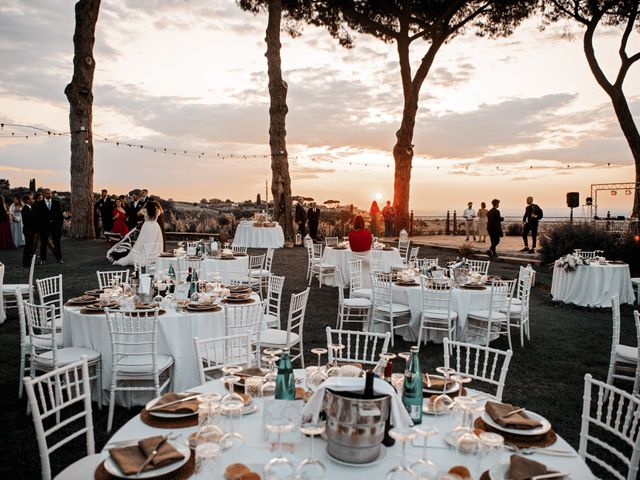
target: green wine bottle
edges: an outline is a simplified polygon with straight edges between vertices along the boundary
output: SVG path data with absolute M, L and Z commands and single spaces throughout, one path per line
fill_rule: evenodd
M 278 368 L 276 380 L 275 399 L 284 400 L 295 400 L 295 380 L 289 349 L 284 349 L 278 364 Z
M 411 355 L 406 367 L 404 375 L 404 383 L 402 400 L 409 415 L 415 425 L 422 423 L 423 390 L 422 389 L 422 376 L 418 354 L 418 347 L 414 345 L 411 349 Z

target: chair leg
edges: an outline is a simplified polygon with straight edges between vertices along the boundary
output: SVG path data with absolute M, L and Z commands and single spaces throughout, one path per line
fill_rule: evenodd
M 20 373 L 19 380 L 19 394 L 18 398 L 21 399 L 23 394 L 23 387 L 24 389 L 23 381 L 25 370 L 25 361 L 26 353 L 23 345 L 21 348 Z
M 506 325 L 507 329 L 507 332 L 509 347 L 510 350 L 513 350 L 512 343 L 511 335 L 510 330 L 510 323 L 508 320 Z
M 424 327 L 423 320 L 421 319 L 420 327 L 419 329 L 419 333 L 417 341 L 417 346 L 419 350 L 422 344 L 422 335 Z
M 521 322 L 520 322 L 519 326 L 521 345 L 521 347 L 524 347 L 524 329 L 525 327 L 523 323 Z
M 112 428 L 114 414 L 115 402 L 115 396 L 116 388 L 115 377 L 111 384 L 109 402 L 109 407 L 107 427 L 107 431 L 110 432 Z
M 98 388 L 98 408 L 101 412 L 102 410 L 102 376 L 101 361 L 101 357 L 96 364 L 96 372 Z

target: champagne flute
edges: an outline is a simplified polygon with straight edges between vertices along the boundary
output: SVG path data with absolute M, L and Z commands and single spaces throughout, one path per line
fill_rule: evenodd
M 277 439 L 278 451 L 277 456 L 273 458 L 265 465 L 264 470 L 265 478 L 270 479 L 286 479 L 293 478 L 296 469 L 292 461 L 284 456 L 282 450 L 281 434 L 293 431 L 294 425 L 293 421 L 290 418 L 283 417 L 275 419 L 271 419 L 264 425 L 268 431 L 277 435 Z
M 314 457 L 314 437 L 321 434 L 325 431 L 326 425 L 323 421 L 318 423 L 304 423 L 299 428 L 302 433 L 310 436 L 310 444 L 309 455 L 300 464 L 298 468 L 298 475 L 304 479 L 311 479 L 320 478 L 324 475 L 326 468 L 320 460 Z
M 345 345 L 336 343 L 332 343 L 328 345 L 331 350 L 333 359 L 333 365 L 326 371 L 327 377 L 339 376 L 340 372 L 340 367 L 338 366 L 337 359 L 339 354 L 345 347 Z
M 275 396 L 276 382 L 275 384 L 277 376 L 274 372 L 274 363 L 280 358 L 274 355 L 265 355 L 261 359 L 269 364 L 269 372 L 265 377 L 265 382 L 262 386 L 261 392 L 263 397 Z
M 394 428 L 389 431 L 389 435 L 394 439 L 402 443 L 402 463 L 396 466 L 389 471 L 386 476 L 386 480 L 402 480 L 409 479 L 416 480 L 419 478 L 416 474 L 406 463 L 406 443 L 412 441 L 417 435 L 413 428 L 409 427 L 403 427 L 399 428 Z
M 483 467 L 481 470 L 485 468 L 489 471 L 491 478 L 495 478 L 495 468 L 498 464 L 504 447 L 504 438 L 498 434 L 490 432 L 484 432 L 479 435 L 482 451 L 482 461 Z
M 323 348 L 314 348 L 310 351 L 318 356 L 317 370 L 316 368 L 310 375 L 310 385 L 317 388 L 320 385 L 327 379 L 327 375 L 326 370 L 322 368 L 321 363 L 321 359 L 322 355 L 327 353 L 327 349 Z
M 244 436 L 235 430 L 235 417 L 242 412 L 244 405 L 244 398 L 238 394 L 234 392 L 234 385 L 240 378 L 236 375 L 242 368 L 238 366 L 228 366 L 223 368 L 225 375 L 223 379 L 229 393 L 223 397 L 220 406 L 223 413 L 229 416 L 229 431 L 222 437 L 221 442 L 223 448 L 229 448 L 233 446 L 242 445 L 245 441 Z
M 422 457 L 411 465 L 411 469 L 417 474 L 419 478 L 427 480 L 436 478 L 438 471 L 436 466 L 427 456 L 427 439 L 438 434 L 438 429 L 434 427 L 424 424 L 422 424 L 414 427 L 414 430 L 419 437 L 422 438 L 423 444 Z

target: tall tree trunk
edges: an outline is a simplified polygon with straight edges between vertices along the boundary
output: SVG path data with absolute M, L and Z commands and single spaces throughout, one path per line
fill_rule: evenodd
M 288 110 L 286 101 L 287 93 L 287 83 L 282 79 L 280 49 L 281 51 L 280 35 L 282 8 L 282 0 L 270 0 L 268 7 L 268 22 L 265 39 L 267 46 L 266 56 L 268 65 L 268 86 L 270 97 L 270 116 L 269 139 L 271 157 L 273 208 L 274 216 L 283 228 L 285 240 L 289 242 L 293 241 L 294 237 L 291 192 L 291 183 L 286 146 L 286 136 L 285 121 Z
M 74 68 L 72 80 L 64 90 L 70 105 L 69 117 L 71 136 L 71 160 L 70 165 L 71 187 L 71 220 L 70 237 L 75 238 L 95 238 L 93 222 L 93 178 L 94 172 L 92 134 L 92 111 L 93 95 L 92 91 L 95 66 L 93 51 L 95 40 L 95 31 L 101 0 L 79 0 L 75 6 L 75 30 L 73 38 L 74 48 Z

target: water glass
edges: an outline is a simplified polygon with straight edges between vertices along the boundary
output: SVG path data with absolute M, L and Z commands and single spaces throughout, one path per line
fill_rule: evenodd
M 249 396 L 253 398 L 258 398 L 262 396 L 262 386 L 264 382 L 264 377 L 260 376 L 253 376 L 251 377 L 245 378 L 244 387 L 245 385 L 244 393 Z
M 288 418 L 274 419 L 265 424 L 266 430 L 277 435 L 278 454 L 266 464 L 264 470 L 265 478 L 270 479 L 288 479 L 293 478 L 296 469 L 293 463 L 283 455 L 282 448 L 281 435 L 292 431 L 294 427 L 293 421 Z
M 498 465 L 504 448 L 504 438 L 499 434 L 488 432 L 484 432 L 479 435 L 482 451 L 482 469 L 489 471 L 491 478 L 495 478 L 494 471 Z
M 301 462 L 298 468 L 298 476 L 303 479 L 307 480 L 313 479 L 322 478 L 327 469 L 322 462 L 314 456 L 314 437 L 320 435 L 325 431 L 326 425 L 324 422 L 312 423 L 305 423 L 300 426 L 301 433 L 310 436 L 310 448 L 308 457 Z
M 221 450 L 220 444 L 213 442 L 197 443 L 195 450 L 196 460 L 196 467 L 195 474 L 197 479 L 214 478 L 218 475 L 217 460 Z
M 402 443 L 402 463 L 396 466 L 389 471 L 386 476 L 386 480 L 404 480 L 406 479 L 417 480 L 418 476 L 413 471 L 406 463 L 406 444 L 416 438 L 416 432 L 410 427 L 404 427 L 400 428 L 394 428 L 389 431 L 389 435 L 394 439 Z

